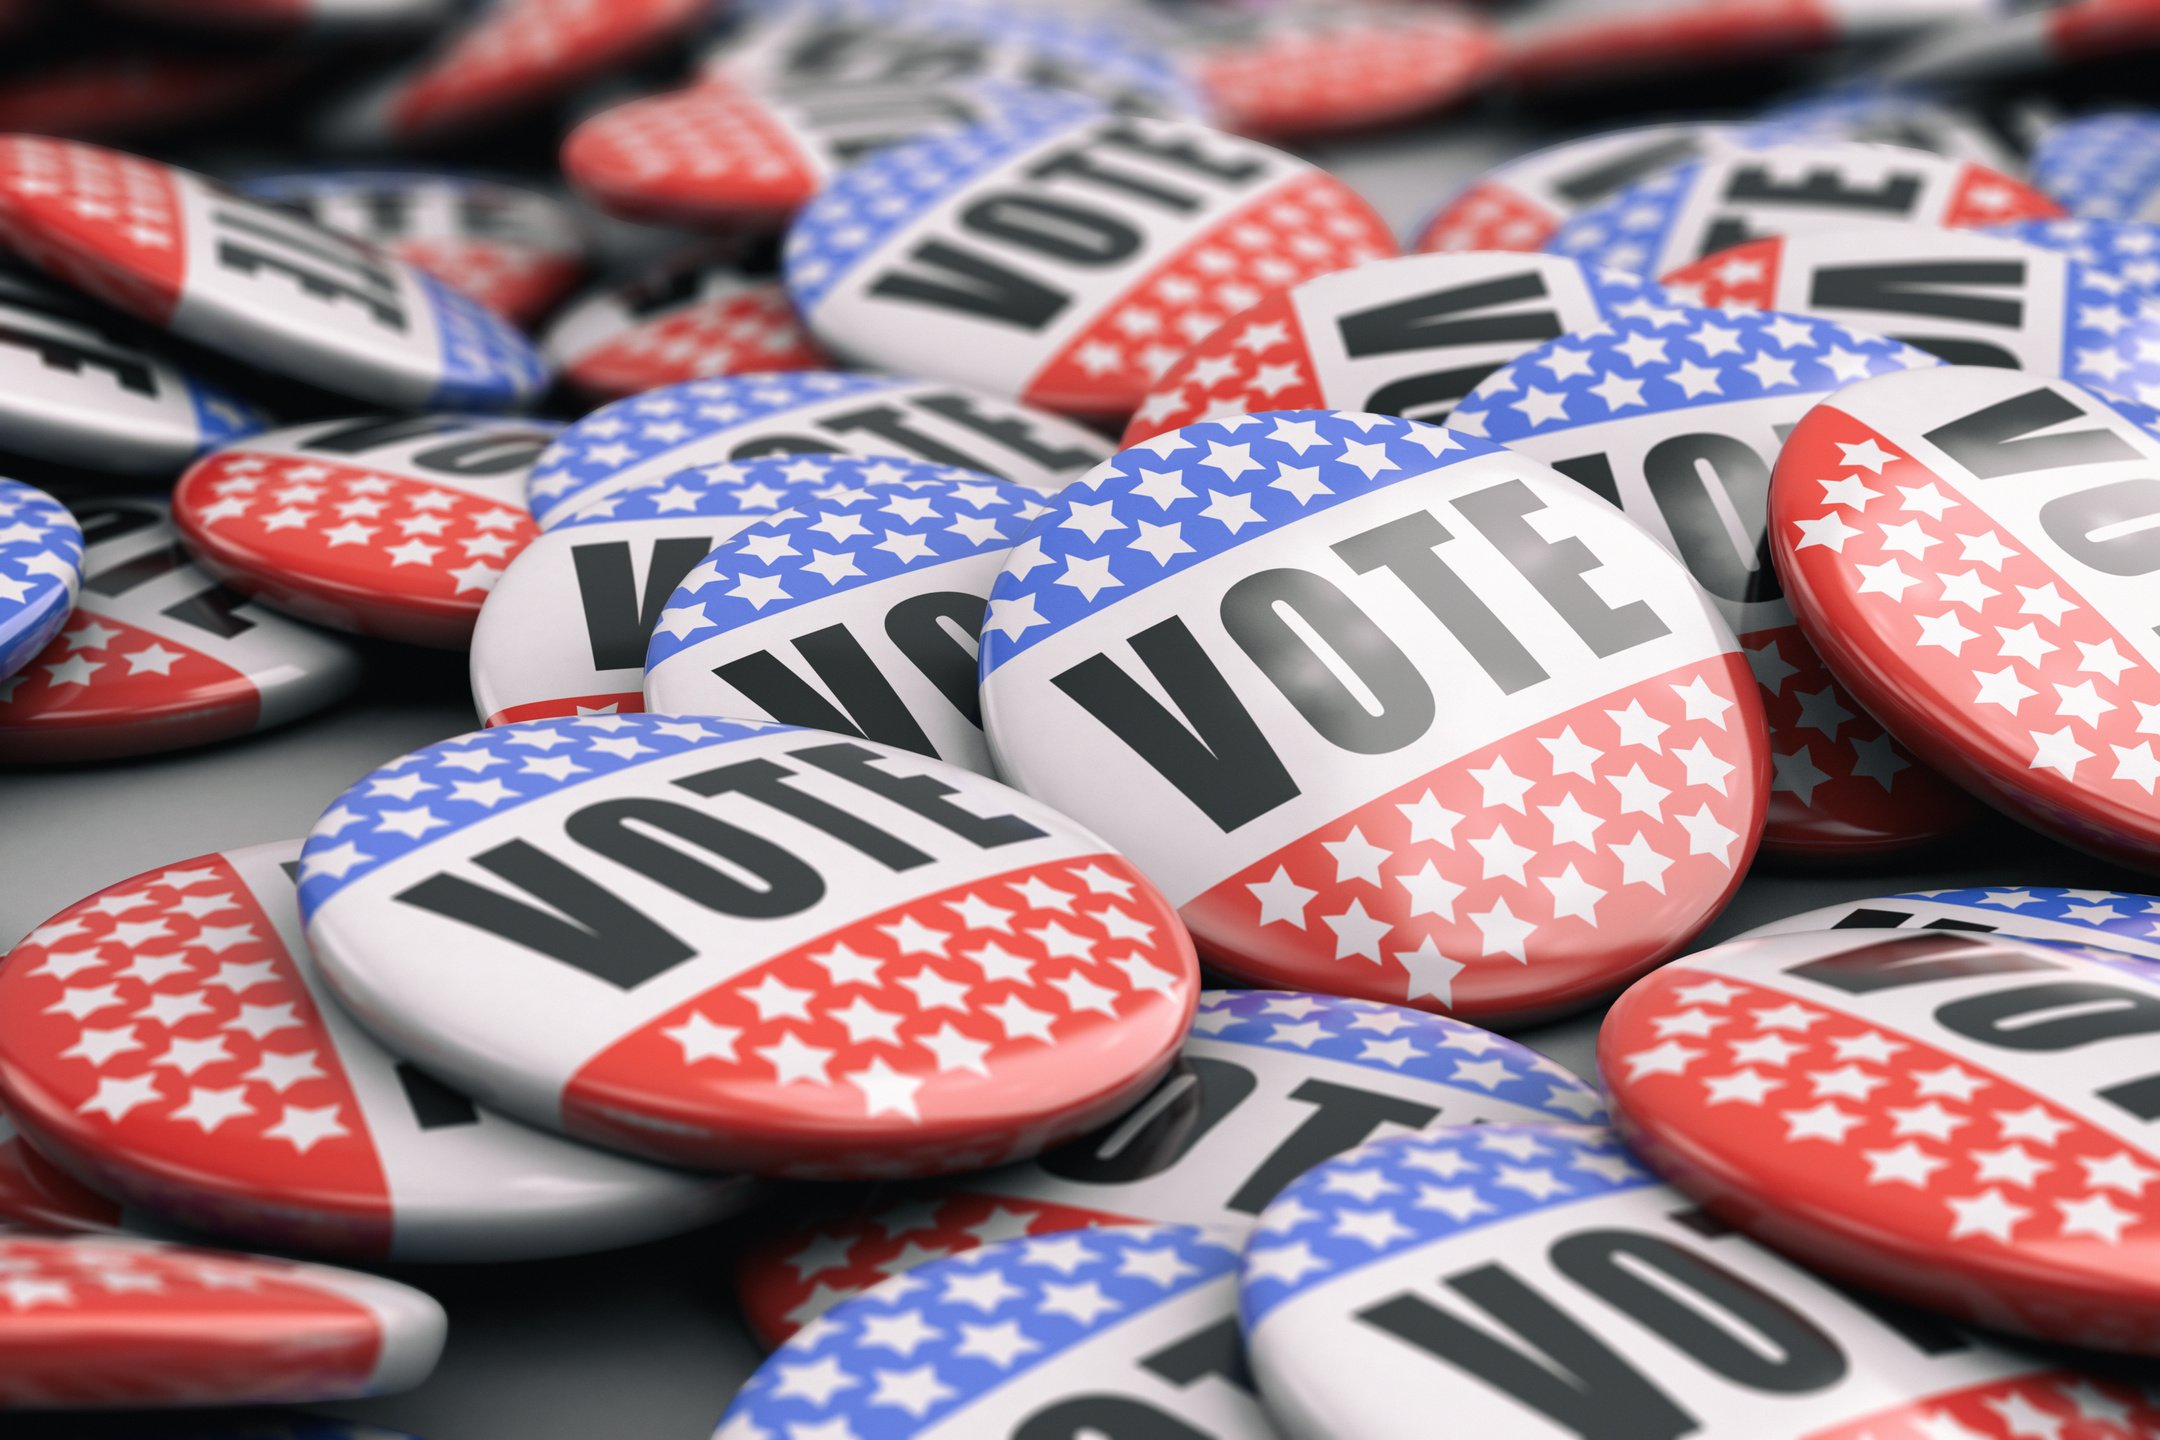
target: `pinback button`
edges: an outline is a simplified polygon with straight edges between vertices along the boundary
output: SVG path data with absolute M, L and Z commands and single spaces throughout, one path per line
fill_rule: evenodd
M 1617 511 L 1550 468 L 1484 440 L 1386 416 L 1306 410 L 1199 423 L 1128 449 L 1053 499 L 993 589 L 982 637 L 982 707 L 994 760 L 1013 783 L 1111 837 L 1179 908 L 1211 964 L 1242 982 L 1352 994 L 1509 1023 L 1557 1014 L 1610 990 L 1683 945 L 1730 897 L 1759 837 L 1770 772 L 1759 699 L 1738 642 L 1678 561 Z
M 941 375 L 1065 414 L 1124 421 L 1159 374 L 1189 346 L 1275 288 L 1396 251 L 1383 221 L 1341 180 L 1282 152 L 1190 123 L 1107 117 L 1092 103 L 1068 96 L 1063 104 L 997 124 L 888 149 L 841 172 L 798 216 L 783 251 L 785 284 L 814 336 L 831 351 L 868 366 Z
M 52 496 L 21 482 L 0 478 L 0 680 L 23 669 L 65 624 L 82 582 L 83 534 L 78 522 Z
M 1848 228 L 1751 241 L 1671 271 L 1663 277 L 1667 293 L 1683 301 L 1726 308 L 1770 308 L 1795 311 L 1908 342 L 1955 364 L 2017 368 L 2135 394 L 2142 385 L 2160 390 L 2160 302 L 2117 270 L 2003 236 L 1910 226 Z
M 0 762 L 69 761 L 140 755 L 234 738 L 292 721 L 339 701 L 359 680 L 359 658 L 342 642 L 266 610 L 223 587 L 190 560 L 159 501 L 113 498 L 73 506 L 87 543 L 80 600 L 60 633 L 26 667 L 0 683 Z
M 1410 1440 L 1432 1434 L 1435 1414 L 1462 1432 L 1524 1440 L 1682 1433 L 1808 1440 L 1990 1440 L 2089 1433 L 2145 1440 L 2160 1432 L 2160 1412 L 2137 1390 L 1966 1334 L 1935 1318 L 1852 1296 L 1716 1221 L 1644 1170 L 1608 1129 L 1501 1124 L 1379 1139 L 1325 1163 L 1289 1187 L 1263 1214 L 1241 1262 L 1239 1307 L 1258 1389 L 1283 1433 L 1294 1440 Z
M 1200 419 L 1268 410 L 1330 408 L 1405 415 L 1434 424 L 1492 368 L 1551 337 L 1639 311 L 1663 300 L 1653 287 L 1636 277 L 1592 270 L 1559 256 L 1518 254 L 1446 254 L 1378 260 L 1272 292 L 1201 340 L 1160 376 L 1124 431 L 1127 446 Z
M 510 560 L 538 531 L 523 502 L 527 472 L 561 429 L 552 422 L 452 415 L 351 418 L 284 428 L 216 452 L 187 470 L 173 494 L 173 521 L 198 562 L 225 583 L 282 610 L 340 628 L 414 643 L 464 648 L 484 598 Z
M 687 1175 L 566 1142 L 489 1113 L 371 1041 L 328 997 L 301 936 L 294 889 L 298 841 L 205 855 L 123 881 L 61 912 L 11 952 L 0 983 L 0 1089 L 15 1120 L 45 1154 L 121 1201 L 204 1232 L 284 1249 L 419 1261 L 521 1260 L 611 1248 L 678 1232 L 729 1213 L 746 1199 L 746 1182 Z
M 235 195 L 196 174 L 123 153 L 77 143 L 20 135 L 0 137 L 0 238 L 51 274 L 177 334 L 263 368 L 342 394 L 393 407 L 456 406 L 498 410 L 528 401 L 545 382 L 545 366 L 528 340 L 485 307 L 385 252 L 283 210 Z
M 1846 687 L 1921 759 L 2040 829 L 2147 866 L 2160 854 L 2160 816 L 2152 803 L 2160 772 L 2160 647 L 2155 647 L 2152 576 L 2160 564 L 2148 518 L 2160 507 L 2160 486 L 2147 477 L 2160 451 L 2160 416 L 2135 402 L 2104 399 L 2069 383 L 2006 370 L 1948 367 L 1876 377 L 1847 388 L 1811 412 L 1792 433 L 1773 473 L 1770 505 L 1773 558 L 1801 627 Z
M 1236 1250 L 1223 1237 L 1192 1227 L 1162 1224 L 1010 1240 L 897 1277 L 837 1308 L 790 1339 L 746 1383 L 721 1420 L 713 1440 L 768 1440 L 777 1436 L 874 1436 L 881 1440 L 953 1440 L 990 1435 L 1205 1435 L 1214 1440 L 1274 1440 L 1276 1433 L 1251 1390 L 1236 1325 Z
M 785 516 L 759 518 L 693 566 L 661 607 L 645 655 L 644 708 L 658 713 L 767 719 L 871 739 L 990 774 L 991 765 L 979 722 L 975 646 L 990 589 L 1011 546 L 1043 510 L 1038 494 L 975 472 L 911 462 L 833 457 Z M 800 463 L 773 457 L 744 471 L 784 473 Z
M 261 430 L 265 421 L 254 407 L 221 387 L 198 379 L 164 350 L 88 300 L 0 263 L 0 450 L 37 460 L 104 473 L 169 477 L 202 452 Z
M 442 1348 L 447 1322 L 440 1304 L 415 1289 L 382 1278 L 322 1266 L 122 1239 L 0 1235 L 0 1405 L 40 1409 L 311 1402 L 401 1391 L 417 1385 L 433 1370 Z
M 2059 201 L 2074 216 L 2127 221 L 2160 221 L 2160 111 L 2132 110 L 2085 115 L 2050 128 L 2037 142 L 2032 163 L 2033 184 Z
M 2118 951 L 1985 934 L 1836 932 L 1745 939 L 1697 953 L 1649 975 L 1615 1002 L 1599 1035 L 1599 1065 L 1620 1123 L 1650 1162 L 1724 1218 L 1827 1274 L 1989 1326 L 2049 1339 L 2149 1354 L 2160 1347 L 2153 1240 L 2160 1231 L 2160 1157 L 2148 1135 L 2157 1082 L 2151 1037 L 2160 1007 L 2160 966 Z
M 1035 490 L 1052 491 L 1103 458 L 1111 448 L 1098 433 L 1053 415 L 949 383 L 837 372 L 740 375 L 673 385 L 607 405 L 570 425 L 535 463 L 528 488 L 528 501 L 543 530 L 608 497 L 688 468 L 780 454 L 847 454 L 923 461 L 981 471 Z
M 1633 184 L 1563 222 L 1544 247 L 1594 265 L 1652 277 L 1749 240 L 1837 227 L 1908 225 L 1966 227 L 2061 215 L 2060 205 L 2016 179 L 1986 167 L 1891 145 L 1825 141 L 1714 155 Z
M 1206 992 L 1176 1069 L 1128 1115 L 1037 1161 L 910 1192 L 884 1194 L 879 1209 L 778 1234 L 745 1253 L 737 1271 L 738 1292 L 753 1328 L 772 1344 L 846 1297 L 924 1261 L 1009 1237 L 1139 1221 L 1188 1223 L 1241 1234 L 1280 1188 L 1325 1158 L 1377 1134 L 1437 1125 L 1508 1121 L 1603 1121 L 1602 1101 L 1571 1073 L 1520 1044 L 1452 1019 L 1373 1002 L 1286 992 Z
M 2040 886 L 2022 887 L 1977 887 L 1904 893 L 1825 907 L 1757 926 L 1740 937 L 1835 930 L 1916 929 L 1930 931 L 2000 933 L 2021 938 L 2103 946 L 2160 961 L 2160 897 L 2133 893 Z
M 1495 440 L 1558 469 L 1623 511 L 1677 554 L 1738 636 L 1762 694 L 1774 773 L 1763 844 L 1775 852 L 1809 857 L 1880 853 L 1939 838 L 1973 822 L 1980 809 L 1956 787 L 1915 764 L 1839 685 L 1798 629 L 1769 562 L 1768 482 L 1785 434 L 1822 398 L 1854 380 L 1935 360 L 1901 343 L 1793 313 L 1721 313 L 1678 306 L 1636 315 L 1544 344 L 1495 371 L 1456 409 L 1449 427 Z
M 552 310 L 585 272 L 585 246 L 570 208 L 538 191 L 480 178 L 422 171 L 323 171 L 256 177 L 241 187 L 252 197 L 300 211 L 326 227 L 367 241 L 458 289 L 518 325 L 528 325 Z
M 349 789 L 318 822 L 303 857 L 301 898 L 311 940 L 336 992 L 396 1050 L 507 1113 L 599 1142 L 690 1164 L 821 1178 L 925 1174 L 1026 1158 L 1122 1112 L 1172 1064 L 1199 988 L 1190 944 L 1172 911 L 1124 860 L 1050 808 L 979 775 L 875 743 L 753 722 L 621 715 L 509 724 L 421 750 Z M 436 961 L 446 946 L 461 957 L 453 976 Z
M 1992 228 L 1988 232 L 2044 249 L 2060 251 L 2081 264 L 2118 276 L 2148 295 L 2160 290 L 2160 224 L 2086 217 L 2064 219 L 2023 221 Z

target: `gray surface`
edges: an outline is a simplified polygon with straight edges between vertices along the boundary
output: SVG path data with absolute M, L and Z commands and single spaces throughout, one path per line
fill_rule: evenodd
M 425 1386 L 404 1395 L 323 1410 L 449 1440 L 702 1440 L 756 1358 L 728 1300 L 728 1230 L 581 1260 L 510 1267 L 410 1267 L 390 1272 L 439 1296 L 452 1316 L 443 1366 Z M 333 714 L 241 745 L 129 764 L 0 776 L 0 936 L 11 941 L 69 903 L 106 884 L 191 854 L 298 836 L 340 789 L 368 770 L 413 748 L 473 727 L 461 657 L 385 648 L 373 653 L 363 695 Z M 2006 827 L 1974 837 L 1964 858 L 1938 857 L 1926 867 L 1753 874 L 1707 938 L 1714 940 L 1799 910 L 1898 889 L 1978 882 L 2138 886 L 2121 873 Z M 1319 151 L 1314 157 L 1358 186 L 1398 228 L 1406 228 L 1469 173 L 1530 143 L 1495 127 L 1464 124 Z M 1523 1036 L 1563 1063 L 1588 1074 L 1596 1022 L 1594 1014 Z

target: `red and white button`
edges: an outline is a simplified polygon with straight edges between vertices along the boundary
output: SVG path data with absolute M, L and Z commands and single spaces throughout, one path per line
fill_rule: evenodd
M 1449 199 L 1419 225 L 1411 247 L 1416 252 L 1501 250 L 1526 251 L 1541 249 L 1564 220 L 1635 183 L 1730 145 L 1737 127 L 1674 123 L 1607 131 L 1530 152 L 1493 168 Z
M 319 422 L 283 429 L 216 452 L 186 471 L 174 493 L 173 518 L 186 544 L 203 566 L 231 586 L 282 610 L 346 630 L 456 649 L 465 645 L 482 603 L 510 560 L 538 533 L 523 498 L 526 474 L 559 429 L 550 423 L 432 414 Z

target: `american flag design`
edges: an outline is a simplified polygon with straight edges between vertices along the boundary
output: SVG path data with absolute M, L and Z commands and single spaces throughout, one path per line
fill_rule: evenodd
M 476 707 L 484 725 L 548 718 L 642 712 L 645 654 L 662 606 L 683 578 L 715 547 L 756 520 L 806 515 L 833 462 L 826 456 L 804 455 L 698 467 L 607 494 L 536 537 L 511 563 L 484 602 L 472 633 L 470 673 Z
M 2148 111 L 2122 110 L 2087 114 L 2050 126 L 2035 145 L 2031 163 L 2032 184 L 2056 199 L 2075 217 L 2146 223 L 2160 219 L 2160 124 Z
M 0 677 L 12 676 L 30 662 L 67 621 L 82 581 L 84 550 L 81 526 L 59 502 L 37 488 L 0 477 Z
M 2085 266 L 2114 273 L 2143 293 L 2160 292 L 2160 230 L 2145 222 L 2085 216 L 2076 218 L 2022 221 L 1990 228 L 1986 231 L 2044 249 L 2060 251 Z
M 2160 1228 L 2160 1161 L 2146 1132 L 2154 1095 L 2150 1013 L 2160 1010 L 2160 967 L 2117 950 L 1972 933 L 1843 931 L 1737 940 L 1662 968 L 1617 1000 L 1600 1033 L 1599 1066 L 1620 1125 L 1672 1179 L 1737 1224 L 1825 1272 L 1991 1327 L 2100 1348 L 2150 1353 L 2160 1342 L 2152 1317 L 2149 1251 Z
M 315 1265 L 123 1239 L 0 1235 L 0 1404 L 42 1409 L 297 1403 L 345 1399 L 409 1389 L 432 1372 L 442 1348 L 447 1322 L 440 1304 L 415 1289 L 378 1277 Z
M 1557 1440 L 1590 1432 L 1773 1436 L 1791 1440 L 2027 1440 L 2043 1436 L 2146 1440 L 2160 1432 L 2160 1411 L 2136 1389 L 2010 1350 L 1939 1321 L 1859 1299 L 1720 1223 L 1650 1175 L 1609 1130 L 1587 1126 L 1498 1124 L 1379 1139 L 1325 1163 L 1285 1190 L 1262 1216 L 1240 1262 L 1240 1313 L 1259 1390 L 1289 1440 L 1393 1440 L 1418 1432 L 1405 1416 L 1444 1414 L 1465 1433 Z
M 2068 379 L 2148 400 L 2160 400 L 2160 300 L 2113 265 L 2088 263 L 2058 246 L 2035 246 L 1999 233 L 1953 232 L 1913 226 L 1849 228 L 1753 241 L 1707 257 L 1663 276 L 1666 292 L 1679 302 L 1731 309 L 1789 309 L 1903 340 L 1958 364 L 1989 364 Z M 2068 222 L 2038 221 L 2031 228 L 2044 229 Z
M 844 1299 L 926 1262 L 1006 1238 L 1133 1222 L 1186 1223 L 1230 1234 L 1244 1233 L 1280 1186 L 1332 1154 L 1375 1136 L 1441 1125 L 1519 1121 L 1603 1122 L 1605 1109 L 1597 1093 L 1562 1067 L 1516 1042 L 1453 1019 L 1375 1002 L 1293 992 L 1213 991 L 1204 993 L 1177 1069 L 1131 1113 L 1045 1159 L 943 1184 L 880 1192 L 850 1213 L 792 1220 L 742 1253 L 736 1287 L 751 1326 L 770 1347 Z
M 971 772 L 874 743 L 748 721 L 616 714 L 503 725 L 415 752 L 347 790 L 316 825 L 302 859 L 301 901 L 312 943 L 339 995 L 388 1044 L 498 1109 L 590 1140 L 692 1165 L 819 1179 L 881 1178 L 979 1168 L 1036 1154 L 1121 1112 L 1171 1065 L 1198 992 L 1195 957 L 1173 911 L 1128 863 L 1048 807 Z M 621 846 L 595 828 L 632 813 L 765 878 L 764 891 L 668 845 Z M 510 853 L 512 872 L 544 880 L 547 906 L 566 905 L 611 935 L 597 948 L 568 941 L 495 873 Z M 446 944 L 462 956 L 454 977 L 427 959 Z
M 1276 1440 L 1245 1371 L 1235 1321 L 1236 1250 L 1228 1238 L 1192 1227 L 1165 1225 L 1093 1230 L 1002 1242 L 924 1266 L 851 1300 L 791 1337 L 744 1385 L 721 1420 L 713 1440 L 791 1440 L 825 1436 L 873 1440 L 959 1440 L 1063 1426 L 1072 1434 L 1113 1434 L 1106 1426 L 1153 1424 L 1159 1433 L 1206 1435 L 1215 1440 Z
M 0 415 L 5 417 L 11 452 L 95 472 L 169 476 L 199 454 L 263 429 L 263 416 L 247 401 L 190 373 L 160 345 L 93 302 L 25 273 L 14 273 L 0 261 L 0 325 L 11 337 L 0 353 Z
M 318 422 L 282 429 L 218 451 L 187 470 L 173 492 L 173 521 L 198 562 L 224 582 L 276 608 L 338 628 L 421 644 L 461 648 L 467 643 L 480 607 L 510 561 L 540 532 L 523 503 L 527 470 L 560 429 L 552 422 L 450 415 Z
M 786 514 L 757 519 L 690 569 L 659 611 L 645 656 L 645 707 L 659 713 L 768 719 L 865 736 L 990 774 L 976 696 L 976 637 L 988 594 L 1010 548 L 1044 510 L 1038 493 L 954 467 L 846 457 L 820 457 L 822 475 Z M 776 458 L 751 463 L 784 472 L 800 463 Z
M 2061 215 L 2061 207 L 2034 188 L 1990 168 L 1894 146 L 1852 141 L 1779 145 L 1763 150 L 1711 156 L 1638 182 L 1566 220 L 1544 247 L 1590 264 L 1646 276 L 1660 276 L 1719 250 L 1765 235 L 1794 235 L 1817 229 L 1914 224 L 1958 228 Z M 1804 190 L 1816 198 L 1794 199 Z
M 1447 423 L 1555 466 L 1628 514 L 1681 558 L 1736 632 L 1762 694 L 1774 776 L 1763 842 L 1772 851 L 1802 855 L 1879 853 L 1933 840 L 1974 822 L 1977 808 L 1962 791 L 1918 764 L 1842 689 L 1799 630 L 1769 562 L 1769 478 L 1786 432 L 1823 398 L 1851 382 L 1936 360 L 1899 342 L 1789 312 L 1735 314 L 1672 305 L 1644 310 L 1533 349 L 1490 374 L 1458 407 Z
M 1370 262 L 1271 292 L 1202 339 L 1164 372 L 1133 414 L 1122 440 L 1128 446 L 1202 419 L 1271 410 L 1327 408 L 1401 414 L 1436 425 L 1486 372 L 1548 339 L 1662 304 L 1654 286 L 1635 277 L 1591 270 L 1559 256 L 1485 253 L 1407 256 Z
M 1339 6 L 1307 3 L 1276 10 L 1191 22 L 1199 31 L 1185 61 L 1221 129 L 1253 135 L 1302 135 L 1382 124 L 1439 110 L 1477 91 L 1495 72 L 1502 47 L 1488 22 L 1465 13 L 1400 11 L 1372 5 Z
M 1521 252 L 1540 251 L 1565 220 L 1642 179 L 1659 174 L 1736 142 L 1738 127 L 1673 122 L 1605 131 L 1536 150 L 1495 167 L 1456 193 L 1414 227 L 1411 249 L 1418 253 L 1500 250 Z
M 867 364 L 900 368 L 927 343 L 941 347 L 957 379 L 1058 412 L 1121 422 L 1182 351 L 1273 289 L 1397 251 L 1383 221 L 1343 182 L 1281 152 L 1190 123 L 1106 117 L 1093 105 L 1063 96 L 1065 114 L 1005 121 L 885 150 L 839 174 L 796 218 L 783 257 L 785 283 L 812 331 L 829 349 Z M 950 268 L 983 265 L 1004 276 L 1005 289 L 989 304 L 950 289 Z M 1037 236 L 1045 214 L 1098 236 L 1097 249 Z M 1061 180 L 1061 166 L 1088 174 L 1109 168 L 1120 180 Z
M 848 372 L 746 374 L 681 383 L 604 406 L 570 425 L 536 462 L 528 486 L 528 502 L 542 529 L 552 528 L 600 499 L 692 467 L 778 454 L 825 453 L 890 456 L 976 469 L 1033 489 L 1052 491 L 1111 452 L 1101 435 L 1068 420 L 961 386 Z
M 330 998 L 301 937 L 294 879 L 300 843 L 281 842 L 195 857 L 120 882 L 58 913 L 13 950 L 0 970 L 0 1088 L 10 1113 L 39 1150 L 133 1208 L 200 1232 L 288 1250 L 423 1262 L 538 1258 L 640 1242 L 708 1222 L 747 1200 L 743 1183 L 696 1177 L 576 1145 L 494 1115 L 382 1050 Z
M 242 197 L 190 172 L 93 145 L 27 135 L 0 137 L 0 240 L 57 279 L 189 340 L 355 399 L 400 408 L 451 407 L 501 410 L 533 399 L 547 378 L 545 364 L 526 337 L 481 304 L 372 245 L 325 229 L 304 217 Z
M 368 241 L 473 298 L 515 324 L 527 327 L 554 308 L 586 273 L 585 244 L 576 217 L 566 205 L 539 191 L 461 175 L 409 170 L 355 171 L 339 170 L 254 177 L 241 186 L 251 196 L 301 212 L 326 227 Z
M 359 657 L 340 641 L 244 600 L 191 562 L 159 501 L 120 499 L 78 502 L 73 510 L 86 536 L 81 599 L 57 635 L 22 670 L 0 682 L 0 758 L 15 762 L 74 761 L 149 753 L 230 739 L 291 721 L 339 701 L 360 679 Z
M 1746 936 L 1840 929 L 1911 929 L 2004 934 L 2020 938 L 2099 946 L 2160 961 L 2160 895 L 2044 886 L 1977 886 L 1901 893 L 1852 901 L 1803 913 L 1754 928 Z
M 1321 990 L 1512 1022 L 1578 1005 L 1678 949 L 1729 897 L 1760 833 L 1770 769 L 1760 706 L 1742 651 L 1706 596 L 1651 537 L 1558 473 L 1485 440 L 1389 416 L 1308 410 L 1201 422 L 1127 450 L 1053 499 L 992 590 L 982 643 L 983 716 L 1000 774 L 1114 839 L 1178 906 L 1212 964 L 1246 983 Z M 1630 638 L 1599 655 L 1524 571 L 1549 542 L 1597 580 L 1600 614 L 1625 603 Z M 1406 564 L 1447 545 L 1446 601 L 1388 573 L 1370 537 L 1414 533 Z M 1537 539 L 1492 540 L 1471 514 L 1538 515 Z M 1277 633 L 1236 599 L 1259 590 L 1301 618 Z M 1397 715 L 1400 727 L 1349 735 L 1375 711 Z
M 2160 648 L 2154 641 L 2148 532 L 2111 533 L 2145 513 L 2144 475 L 2160 452 L 2160 416 L 2135 402 L 2103 399 L 2068 383 L 2003 370 L 1954 367 L 1879 377 L 1844 390 L 1797 426 L 1775 468 L 1770 507 L 1773 556 L 1796 614 L 1811 640 L 1856 697 L 1923 760 L 2043 830 L 2128 858 L 2149 860 L 2160 848 L 2153 798 L 2160 775 Z M 2072 420 L 2082 427 L 2052 463 L 2035 468 L 2030 457 L 2055 448 L 2030 436 Z M 1983 474 L 1956 459 L 1945 447 L 1954 444 Z

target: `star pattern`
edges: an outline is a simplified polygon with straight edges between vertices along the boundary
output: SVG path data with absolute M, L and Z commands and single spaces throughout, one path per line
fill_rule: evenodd
M 1228 25 L 1229 35 L 1219 39 L 1204 34 L 1190 64 L 1218 127 L 1244 134 L 1301 134 L 1354 127 L 1441 109 L 1482 85 L 1496 65 L 1500 47 L 1490 26 L 1464 15 L 1399 13 L 1363 8 L 1331 13 L 1326 7 L 1309 7 Z
M 957 1411 L 1056 1369 L 1063 1358 L 1146 1319 L 1166 1302 L 1208 1286 L 1227 1287 L 1237 1261 L 1233 1248 L 1189 1226 L 1147 1226 L 1087 1231 L 1010 1241 L 936 1261 L 837 1307 L 778 1348 L 744 1386 L 721 1421 L 713 1440 L 898 1440 L 937 1433 Z
M 108 723 L 115 717 L 143 717 L 176 706 L 187 712 L 210 710 L 233 712 L 226 723 L 238 723 L 238 734 L 252 729 L 261 697 L 255 679 L 195 647 L 173 643 L 164 635 L 132 623 L 108 609 L 77 607 L 60 633 L 19 672 L 0 683 L 0 754 L 20 754 L 43 739 L 41 732 Z
M 2083 1372 L 2063 1370 L 2013 1376 L 1910 1402 L 1807 1435 L 1806 1440 L 2080 1440 L 2089 1435 L 2099 1440 L 2160 1440 L 2160 1405 L 2131 1386 Z
M 2130 110 L 2086 114 L 2049 127 L 2036 144 L 2031 159 L 2032 183 L 2062 203 L 2073 216 L 2120 221 L 2160 221 L 2160 124 L 2150 112 Z
M 2067 219 L 2038 219 L 1987 227 L 1984 231 L 2040 248 L 2062 252 L 2087 268 L 2111 273 L 2146 295 L 2160 291 L 2160 229 L 2148 222 L 2081 216 Z
M 617 399 L 695 379 L 762 372 L 822 369 L 827 360 L 800 324 L 783 287 L 777 281 L 734 281 L 688 302 L 649 316 L 630 318 L 618 329 L 562 359 L 564 377 L 589 395 Z
M 1699 156 L 1713 143 L 1732 134 L 1732 127 L 1677 122 L 1593 135 L 1536 150 L 1494 167 L 1441 205 L 1416 226 L 1412 249 L 1420 253 L 1495 250 L 1523 252 L 1543 249 L 1564 219 L 1603 196 L 1582 186 L 1582 177 L 1608 175 L 1617 162 L 1626 174 L 1640 169 L 1647 157 L 1664 166 L 1675 165 Z
M 1922 900 L 1969 911 L 1972 919 L 2019 935 L 2018 921 L 2027 920 L 2091 930 L 2095 946 L 2127 947 L 2136 953 L 2160 958 L 2160 896 L 2114 891 L 2041 886 L 1977 887 L 1911 892 L 1884 897 L 1888 904 Z
M 186 261 L 176 172 L 151 160 L 67 140 L 15 135 L 0 139 L 0 241 L 54 277 L 153 322 L 163 323 L 179 300 Z
M 783 98 L 759 93 L 722 76 L 708 77 L 690 88 L 635 100 L 610 108 L 579 125 L 565 142 L 562 160 L 566 176 L 614 212 L 639 219 L 708 220 L 752 215 L 785 218 L 815 193 L 838 159 Z
M 28 484 L 0 478 L 0 677 L 10 676 L 28 664 L 65 623 L 81 585 L 83 562 L 83 533 L 72 515 L 53 498 Z

